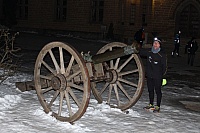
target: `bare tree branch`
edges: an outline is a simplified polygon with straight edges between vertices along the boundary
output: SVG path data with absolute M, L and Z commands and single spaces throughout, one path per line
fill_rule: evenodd
M 15 47 L 14 44 L 15 38 L 18 34 L 19 36 L 19 32 L 17 32 L 13 34 L 10 33 L 8 28 L 5 27 L 0 25 L 0 83 L 1 83 L 9 77 L 15 74 L 20 65 L 19 64 L 19 60 L 21 56 L 22 55 L 18 55 L 18 53 L 21 49 L 22 48 Z

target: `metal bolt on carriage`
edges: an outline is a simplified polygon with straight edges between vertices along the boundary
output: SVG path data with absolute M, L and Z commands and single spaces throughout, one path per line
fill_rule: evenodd
M 80 53 L 69 44 L 62 42 L 51 42 L 43 47 L 38 56 L 35 63 L 34 74 L 34 87 L 37 93 L 38 98 L 46 114 L 52 112 L 52 116 L 61 121 L 66 121 L 71 123 L 81 118 L 85 113 L 89 103 L 90 97 L 92 92 L 96 100 L 100 103 L 104 101 L 112 107 L 121 109 L 123 111 L 132 107 L 139 99 L 142 93 L 144 85 L 144 70 L 141 58 L 138 54 L 138 44 L 134 42 L 132 45 L 127 45 L 123 43 L 117 42 L 108 43 L 99 50 L 96 55 L 91 55 L 88 53 Z M 26 87 L 32 84 L 27 82 Z

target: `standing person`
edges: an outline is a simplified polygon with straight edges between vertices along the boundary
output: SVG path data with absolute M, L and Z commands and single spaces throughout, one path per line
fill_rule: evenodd
M 180 37 L 181 31 L 177 31 L 179 32 L 175 35 L 174 42 L 174 50 L 173 50 L 171 55 L 174 56 L 175 53 L 178 57 L 179 56 L 179 52 L 180 42 Z
M 141 49 L 140 51 L 140 55 L 148 57 L 147 58 L 146 70 L 147 84 L 149 95 L 149 104 L 143 109 L 152 109 L 154 113 L 155 112 L 159 112 L 161 103 L 162 95 L 161 89 L 163 76 L 166 74 L 167 68 L 167 59 L 166 55 L 164 51 L 161 47 L 161 40 L 157 38 L 154 38 L 153 44 L 152 48 L 148 49 Z M 154 90 L 157 96 L 157 105 L 154 106 Z
M 139 42 L 141 48 L 143 44 L 143 42 L 145 39 L 145 37 L 144 28 L 139 29 L 135 34 L 134 37 L 135 41 L 137 41 L 138 44 Z
M 195 52 L 196 52 L 198 48 L 198 44 L 193 36 L 192 38 L 187 44 L 185 48 L 185 52 L 189 53 L 188 54 L 188 61 L 187 59 L 188 63 L 189 64 L 192 66 L 193 66 L 195 56 Z

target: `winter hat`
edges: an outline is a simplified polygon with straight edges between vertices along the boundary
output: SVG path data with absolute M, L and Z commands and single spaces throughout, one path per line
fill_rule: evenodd
M 153 42 L 156 41 L 158 41 L 160 44 L 161 46 L 161 42 L 162 43 L 160 38 L 156 37 L 154 37 Z

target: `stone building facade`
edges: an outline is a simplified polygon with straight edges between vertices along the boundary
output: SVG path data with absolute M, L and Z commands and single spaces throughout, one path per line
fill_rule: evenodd
M 9 12 L 13 12 L 16 17 L 16 22 L 18 23 L 13 23 L 12 27 L 20 29 L 33 30 L 39 31 L 44 33 L 49 32 L 60 32 L 65 33 L 76 34 L 80 36 L 95 38 L 105 38 L 110 23 L 113 23 L 114 31 L 114 39 L 122 41 L 126 41 L 133 38 L 134 34 L 139 28 L 143 27 L 148 34 L 148 38 L 151 38 L 153 33 L 158 35 L 164 38 L 169 38 L 173 37 L 178 30 L 182 30 L 182 36 L 189 37 L 193 36 L 200 37 L 200 0 L 0 0 L 0 19 L 1 23 L 6 23 L 9 17 L 7 12 L 10 9 L 6 7 L 5 2 L 6 1 L 11 3 L 16 2 L 16 9 Z

